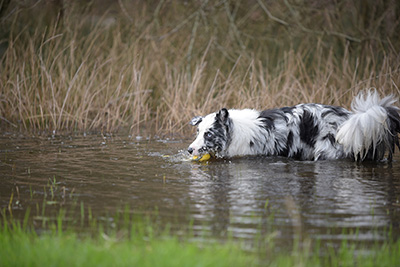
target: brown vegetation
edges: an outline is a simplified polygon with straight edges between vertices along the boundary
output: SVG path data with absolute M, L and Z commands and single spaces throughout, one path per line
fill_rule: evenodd
M 362 89 L 375 87 L 383 93 L 399 95 L 400 75 L 400 5 L 395 1 L 306 1 L 302 0 L 268 1 L 257 0 L 249 1 L 118 1 L 94 1 L 82 4 L 58 1 L 49 8 L 48 2 L 30 1 L 13 2 L 1 13 L 0 26 L 0 122 L 3 129 L 9 127 L 22 130 L 115 131 L 130 126 L 135 135 L 143 131 L 157 134 L 188 135 L 192 130 L 187 124 L 192 116 L 211 112 L 223 107 L 236 108 L 250 107 L 260 109 L 291 105 L 303 102 L 313 102 L 349 106 L 352 96 Z

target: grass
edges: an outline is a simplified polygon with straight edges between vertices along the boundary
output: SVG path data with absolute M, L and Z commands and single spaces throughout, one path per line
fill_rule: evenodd
M 40 236 L 30 233 L 15 230 L 7 232 L 3 231 L 0 236 L 1 257 L 0 262 L 2 266 L 49 266 L 53 265 L 62 266 L 189 266 L 231 266 L 238 265 L 242 266 L 254 263 L 254 258 L 246 254 L 233 245 L 213 245 L 203 248 L 193 243 L 181 242 L 175 238 L 160 239 L 148 241 L 127 239 L 120 241 L 104 236 L 99 236 L 95 239 L 82 239 L 73 234 L 52 235 L 48 234 Z
M 376 244 L 373 248 L 361 249 L 344 240 L 338 249 L 331 248 L 322 254 L 318 247 L 294 248 L 288 251 L 279 250 L 274 252 L 274 246 L 268 245 L 268 249 L 250 252 L 245 250 L 238 241 L 230 240 L 223 242 L 195 242 L 188 239 L 175 237 L 167 232 L 155 236 L 151 225 L 136 224 L 132 225 L 131 231 L 121 230 L 110 235 L 101 230 L 90 236 L 79 236 L 72 231 L 61 229 L 59 222 L 54 226 L 52 231 L 48 231 L 38 234 L 25 224 L 22 226 L 15 222 L 11 224 L 2 223 L 0 231 L 0 266 L 7 266 L 156 266 L 254 266 L 258 265 L 267 266 L 399 266 L 400 241 L 394 242 L 388 241 L 384 244 Z
M 127 239 L 119 240 L 103 235 L 92 238 L 79 238 L 73 233 L 35 235 L 33 232 L 25 232 L 20 229 L 3 230 L 0 235 L 0 265 L 5 266 L 50 266 L 54 265 L 61 266 L 236 266 L 252 265 L 255 259 L 239 249 L 235 244 L 224 245 L 214 244 L 203 248 L 196 244 L 188 242 L 181 242 L 176 238 L 171 237 L 146 241 L 136 238 L 132 240 Z
M 272 1 L 266 5 L 264 1 L 207 1 L 184 2 L 178 1 L 103 1 L 99 4 L 62 1 L 13 1 L 8 5 L 2 3 L 0 23 L 0 117 L 2 127 L 33 131 L 114 131 L 130 127 L 133 135 L 145 131 L 149 133 L 187 135 L 192 130 L 186 125 L 192 116 L 211 112 L 223 107 L 236 108 L 251 107 L 261 109 L 307 102 L 313 102 L 349 106 L 352 96 L 362 89 L 376 87 L 383 93 L 399 95 L 400 71 L 399 47 L 400 5 L 395 1 L 390 2 L 367 0 L 333 2 L 325 1 Z

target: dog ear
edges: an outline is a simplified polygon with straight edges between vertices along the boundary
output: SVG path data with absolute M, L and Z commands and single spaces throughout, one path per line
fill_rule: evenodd
M 197 117 L 193 117 L 189 124 L 193 126 L 195 126 L 199 124 L 202 120 L 204 118 L 201 116 L 195 116 Z
M 227 109 L 226 108 L 222 108 L 216 115 L 217 120 L 218 120 L 225 124 L 229 116 L 229 113 Z

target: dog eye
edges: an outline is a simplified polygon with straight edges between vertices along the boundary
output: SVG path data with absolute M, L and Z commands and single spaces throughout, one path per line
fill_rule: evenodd
M 213 137 L 213 133 L 211 132 L 206 132 L 205 134 L 205 138 L 209 138 L 208 139 Z

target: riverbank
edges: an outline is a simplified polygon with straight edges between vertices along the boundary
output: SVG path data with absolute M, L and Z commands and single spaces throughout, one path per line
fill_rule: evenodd
M 269 245 L 266 251 L 249 252 L 242 247 L 240 242 L 232 240 L 224 242 L 196 242 L 172 236 L 166 232 L 157 236 L 151 236 L 152 229 L 150 225 L 142 226 L 141 231 L 130 232 L 125 229 L 110 235 L 100 231 L 90 236 L 80 237 L 72 231 L 65 230 L 61 231 L 56 225 L 52 231 L 37 234 L 30 227 L 24 228 L 16 224 L 9 226 L 2 224 L 0 231 L 0 266 L 150 266 L 383 266 L 399 266 L 400 241 L 377 244 L 371 248 L 359 246 L 343 241 L 340 247 L 328 249 L 325 254 L 321 254 L 318 246 L 301 248 L 293 248 L 293 250 L 277 252 L 273 245 Z

